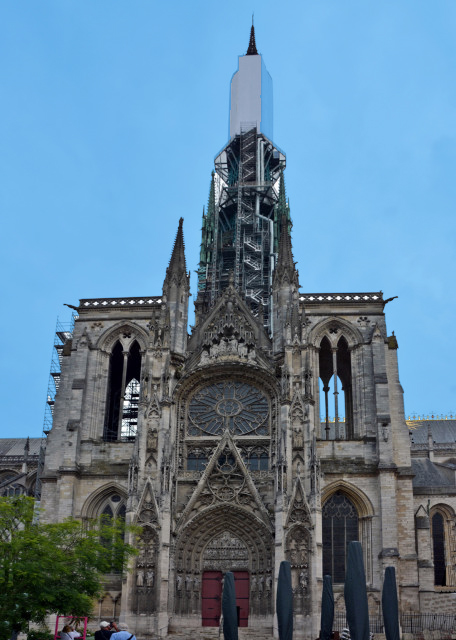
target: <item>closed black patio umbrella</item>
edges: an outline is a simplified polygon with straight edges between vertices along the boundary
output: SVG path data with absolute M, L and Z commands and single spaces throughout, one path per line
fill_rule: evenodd
M 325 575 L 323 579 L 322 601 L 321 608 L 320 639 L 321 640 L 330 640 L 332 632 L 334 617 L 334 599 L 332 583 L 332 579 L 330 575 Z
M 224 581 L 222 599 L 223 627 L 223 632 L 225 640 L 238 640 L 238 627 L 235 590 L 234 580 L 234 576 L 232 572 L 227 572 L 224 577 Z
M 386 640 L 400 640 L 399 617 L 398 601 L 396 581 L 395 571 L 394 567 L 388 566 L 390 567 L 386 567 L 382 593 L 382 608 Z
M 367 595 L 365 575 L 361 543 L 354 541 L 349 543 L 344 592 L 347 622 L 349 627 L 351 640 L 369 640 L 369 624 Z
M 292 640 L 293 636 L 293 594 L 291 580 L 291 568 L 290 563 L 286 561 L 282 561 L 280 565 L 277 588 L 276 606 L 279 636 L 280 640 Z

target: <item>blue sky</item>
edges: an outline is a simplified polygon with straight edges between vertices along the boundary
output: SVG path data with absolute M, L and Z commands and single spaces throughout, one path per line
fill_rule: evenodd
M 0 437 L 41 435 L 55 320 L 68 321 L 71 313 L 62 303 L 77 304 L 80 298 L 160 294 L 179 218 L 183 215 L 188 268 L 197 268 L 202 207 L 206 204 L 214 155 L 227 142 L 229 81 L 248 45 L 252 10 L 255 14 L 257 46 L 274 81 L 274 142 L 287 153 L 286 185 L 293 219 L 293 245 L 303 292 L 355 292 L 384 290 L 385 297 L 400 296 L 386 307 L 389 334 L 394 330 L 399 342 L 399 364 L 407 414 L 456 413 L 454 361 L 456 148 L 456 5 L 455 1 L 322 0 L 229 2 L 158 2 L 150 0 L 3 0 L 0 5 L 0 209 L 2 213 L 2 347 L 1 382 L 3 411 Z

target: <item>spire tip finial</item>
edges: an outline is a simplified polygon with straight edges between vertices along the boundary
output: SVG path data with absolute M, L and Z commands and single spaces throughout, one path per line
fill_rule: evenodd
M 258 55 L 258 52 L 256 46 L 255 37 L 255 33 L 253 21 L 253 13 L 252 16 L 252 23 L 250 35 L 250 39 L 248 49 L 246 55 Z

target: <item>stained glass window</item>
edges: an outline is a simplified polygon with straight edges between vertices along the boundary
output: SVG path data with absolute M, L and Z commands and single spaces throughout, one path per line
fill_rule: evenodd
M 349 542 L 358 540 L 358 515 L 355 507 L 347 496 L 339 492 L 337 492 L 326 501 L 322 510 L 323 522 L 323 571 L 324 575 L 331 575 L 334 583 L 343 583 L 345 580 L 346 560 Z
M 190 402 L 188 414 L 189 419 L 188 428 L 188 436 L 221 435 L 227 428 L 234 435 L 268 435 L 268 428 L 269 406 L 266 396 L 257 388 L 249 384 L 237 381 L 224 381 L 204 387 L 195 394 Z
M 433 549 L 434 571 L 434 584 L 437 586 L 446 586 L 446 573 L 445 550 L 444 520 L 441 513 L 437 512 L 432 517 L 432 535 Z

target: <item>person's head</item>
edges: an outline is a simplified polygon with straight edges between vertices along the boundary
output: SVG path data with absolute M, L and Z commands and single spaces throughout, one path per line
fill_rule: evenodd
M 128 625 L 125 623 L 121 623 L 118 625 L 119 631 L 128 631 Z
M 63 627 L 62 632 L 68 633 L 72 631 L 72 627 L 68 624 Z
M 101 629 L 106 629 L 110 627 L 110 623 L 105 621 L 101 621 L 99 625 Z

